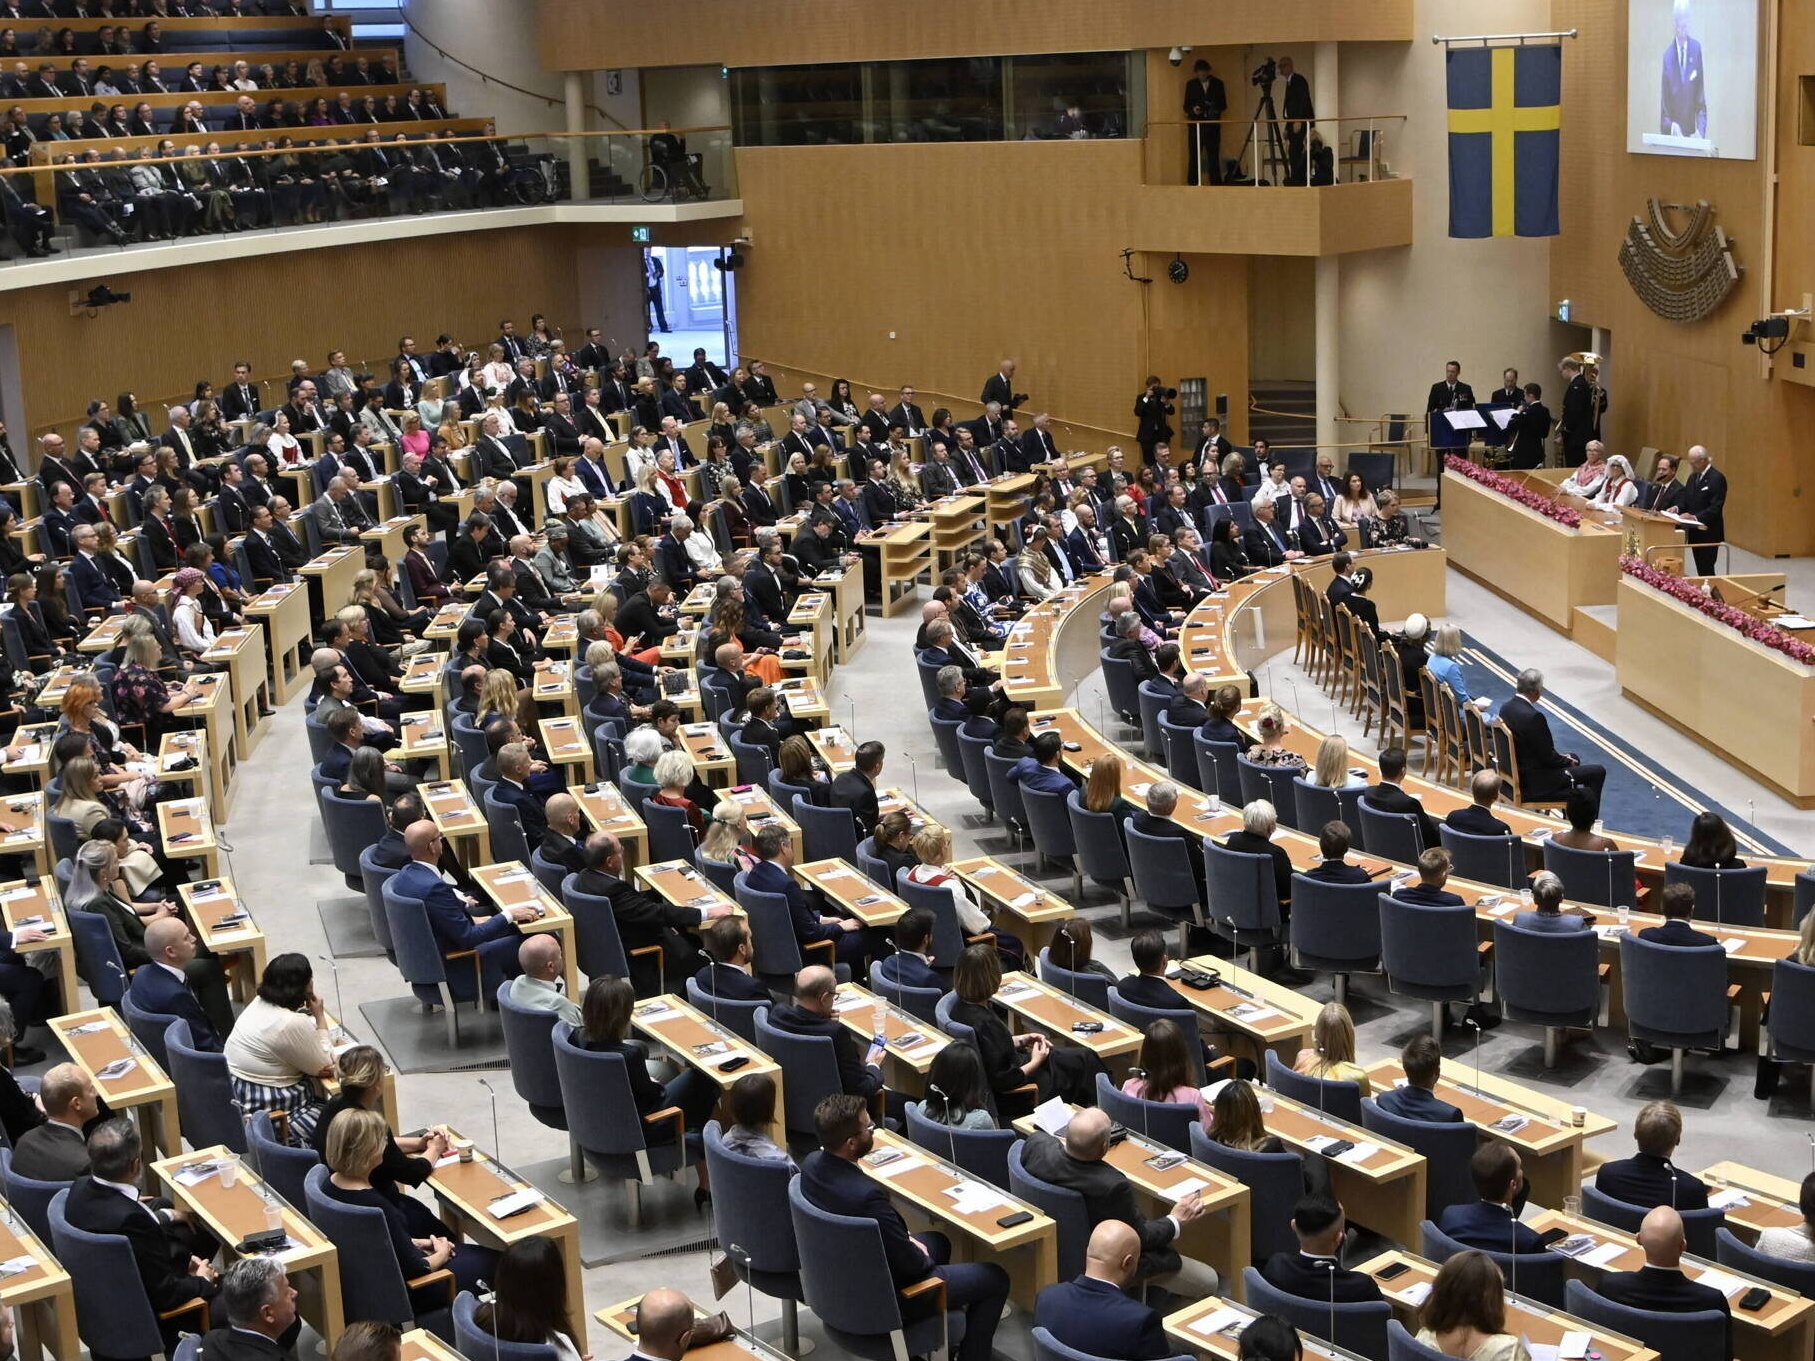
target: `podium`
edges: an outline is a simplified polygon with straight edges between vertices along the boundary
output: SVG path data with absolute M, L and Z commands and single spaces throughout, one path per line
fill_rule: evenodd
M 1620 509 L 1620 519 L 1624 540 L 1623 552 L 1627 555 L 1638 557 L 1653 567 L 1677 576 L 1683 576 L 1685 560 L 1683 526 L 1670 517 L 1634 506 L 1627 506 Z

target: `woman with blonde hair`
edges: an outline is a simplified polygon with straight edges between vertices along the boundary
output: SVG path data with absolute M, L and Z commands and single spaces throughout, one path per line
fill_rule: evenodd
M 1256 721 L 1257 742 L 1245 754 L 1245 758 L 1254 764 L 1302 769 L 1307 765 L 1303 756 L 1285 747 L 1284 740 L 1289 730 L 1288 716 L 1277 705 L 1269 704 L 1262 711 Z
M 482 728 L 492 717 L 501 716 L 516 720 L 519 712 L 520 690 L 515 674 L 501 667 L 496 667 L 487 671 L 480 693 L 475 723 Z
M 1313 1027 L 1311 1047 L 1300 1048 L 1293 1065 L 1295 1071 L 1319 1079 L 1357 1083 L 1362 1097 L 1370 1095 L 1370 1081 L 1366 1071 L 1356 1063 L 1356 1034 L 1353 1021 L 1346 1007 L 1339 1003 L 1331 1002 L 1322 1008 Z
M 1022 969 L 1025 959 L 1025 947 L 1016 936 L 996 928 L 962 881 L 946 869 L 951 859 L 952 838 L 948 829 L 930 823 L 913 833 L 910 843 L 919 864 L 908 872 L 908 879 L 915 884 L 944 889 L 950 894 L 959 924 L 967 939 L 992 938 L 1004 969 Z
M 434 1165 L 448 1150 L 450 1143 L 446 1130 L 432 1127 L 419 1135 L 389 1135 L 381 1162 L 370 1178 L 374 1189 L 398 1206 L 403 1212 L 413 1237 L 452 1236 L 452 1230 L 432 1212 L 424 1200 L 405 1194 L 404 1187 L 421 1187 L 432 1174 Z M 323 1108 L 310 1140 L 318 1156 L 325 1158 L 328 1136 L 342 1110 L 377 1111 L 384 1094 L 385 1063 L 377 1048 L 360 1043 L 340 1053 L 336 1062 L 339 1091 Z
M 62 795 L 50 811 L 73 823 L 81 840 L 90 839 L 99 823 L 108 819 L 126 820 L 102 787 L 100 773 L 93 760 L 84 755 L 65 761 L 59 776 Z M 125 881 L 131 897 L 136 900 L 151 886 L 161 879 L 163 872 L 147 843 L 132 841 L 128 852 L 117 857 L 117 867 Z
M 1122 795 L 1124 764 L 1119 754 L 1109 752 L 1097 757 L 1092 763 L 1086 781 L 1081 801 L 1089 812 L 1108 813 L 1120 819 L 1131 817 L 1138 810 L 1137 806 Z
M 736 423 L 730 407 L 726 402 L 718 401 L 713 404 L 708 419 L 708 436 L 723 439 L 727 451 L 735 443 Z
M 1343 788 L 1354 780 L 1348 765 L 1350 752 L 1347 739 L 1337 733 L 1324 737 L 1316 756 L 1311 782 L 1318 787 L 1332 789 Z
M 892 455 L 889 467 L 889 483 L 898 511 L 910 511 L 918 508 L 926 501 L 913 470 L 907 450 L 901 448 Z
M 461 412 L 457 404 L 450 402 L 444 410 L 442 419 L 435 433 L 436 440 L 444 442 L 450 451 L 457 451 L 465 448 L 470 444 L 461 421 Z
M 401 424 L 400 443 L 402 454 L 414 454 L 418 456 L 426 456 L 430 447 L 430 440 L 419 411 L 411 410 L 404 413 Z
M 711 819 L 699 848 L 701 857 L 748 871 L 758 862 L 748 847 L 749 835 L 746 812 L 742 804 L 734 798 L 721 798 L 714 806 Z

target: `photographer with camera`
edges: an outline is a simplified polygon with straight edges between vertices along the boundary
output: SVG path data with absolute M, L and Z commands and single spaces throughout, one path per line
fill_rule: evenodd
M 1161 387 L 1161 381 L 1156 375 L 1146 378 L 1145 390 L 1135 403 L 1134 412 L 1137 422 L 1137 439 L 1142 448 L 1145 461 L 1150 464 L 1155 463 L 1155 446 L 1172 438 L 1174 430 L 1168 418 L 1173 414 L 1177 393 L 1176 389 Z
M 1219 123 L 1228 108 L 1223 82 L 1213 76 L 1210 64 L 1201 58 L 1194 65 L 1194 76 L 1188 84 L 1184 99 L 1184 115 L 1193 124 L 1188 128 L 1189 148 L 1188 184 L 1221 185 L 1223 177 L 1220 152 L 1221 128 Z
M 1278 58 L 1277 73 L 1285 84 L 1282 112 L 1288 163 L 1287 184 L 1303 186 L 1309 183 L 1307 148 L 1310 121 L 1316 118 L 1307 80 L 1295 71 L 1292 57 Z
M 998 373 L 990 377 L 982 389 L 981 402 L 986 408 L 992 403 L 998 404 L 1002 411 L 1010 414 L 1029 399 L 1028 394 L 1013 392 L 1013 379 L 1018 365 L 1014 359 L 1005 359 L 1000 364 Z

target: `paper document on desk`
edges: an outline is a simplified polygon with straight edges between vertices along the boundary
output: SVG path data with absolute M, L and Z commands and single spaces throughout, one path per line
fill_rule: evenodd
M 1609 1266 L 1623 1255 L 1626 1246 L 1618 1242 L 1610 1242 L 1599 1245 L 1592 1250 L 1581 1255 L 1580 1260 L 1587 1265 L 1597 1267 Z
M 1716 1209 L 1744 1208 L 1750 1206 L 1752 1202 L 1744 1192 L 1735 1188 L 1728 1188 L 1708 1197 L 1708 1207 Z
M 1063 1098 L 1053 1097 L 1036 1107 L 1031 1116 L 1036 1128 L 1054 1137 L 1060 1137 L 1069 1124 L 1072 1113 Z
M 1731 1299 L 1751 1288 L 1749 1283 L 1720 1271 L 1709 1268 L 1703 1270 L 1694 1278 L 1701 1284 L 1713 1287 Z
M 1788 630 L 1802 630 L 1815 628 L 1815 620 L 1799 614 L 1783 614 L 1771 618 L 1768 622 L 1776 627 Z
M 1206 1337 L 1224 1336 L 1234 1339 L 1251 1323 L 1251 1316 L 1239 1309 L 1226 1307 L 1217 1310 L 1190 1324 L 1190 1330 Z
M 1391 1291 L 1387 1292 L 1400 1301 L 1413 1306 L 1420 1306 L 1430 1294 L 1432 1289 L 1432 1282 L 1417 1282 L 1399 1291 Z
M 978 1182 L 967 1181 L 945 1189 L 945 1195 L 952 1200 L 954 1212 L 962 1215 L 981 1214 L 1013 1203 L 986 1185 Z

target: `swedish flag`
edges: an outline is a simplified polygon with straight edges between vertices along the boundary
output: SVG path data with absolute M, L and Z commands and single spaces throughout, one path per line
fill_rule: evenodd
M 1497 236 L 1551 236 L 1559 233 L 1558 206 L 1561 72 L 1561 46 L 1553 44 L 1516 47 L 1453 49 L 1447 55 L 1450 188 L 1450 236 L 1466 238 Z

